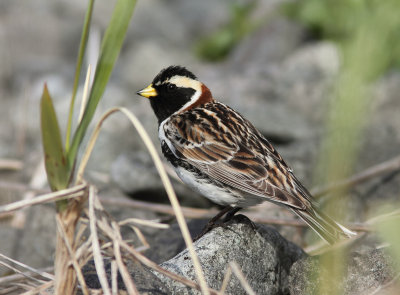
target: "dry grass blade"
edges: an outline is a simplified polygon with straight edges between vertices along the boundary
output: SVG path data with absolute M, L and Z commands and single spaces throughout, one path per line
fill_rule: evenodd
M 67 235 L 64 228 L 59 216 L 57 214 L 56 218 L 57 224 L 57 229 L 63 239 L 66 246 L 68 250 L 68 253 L 70 257 L 71 261 L 76 273 L 78 279 L 83 291 L 84 295 L 89 295 L 89 291 L 88 289 L 84 278 L 79 264 L 74 252 L 69 242 L 68 243 Z M 67 265 L 66 268 L 68 267 Z
M 77 245 L 76 236 L 77 226 L 82 212 L 82 208 L 85 203 L 88 196 L 87 187 L 81 196 L 67 201 L 63 210 L 58 210 L 57 215 L 57 221 L 62 224 L 58 228 L 56 238 L 56 251 L 54 264 L 55 268 L 55 294 L 75 294 L 78 282 L 79 268 L 75 263 L 71 263 L 72 253 L 74 252 L 70 249 L 76 249 Z M 80 281 L 83 281 L 81 275 Z
M 97 220 L 95 213 L 95 191 L 94 187 L 90 186 L 89 189 L 89 219 L 91 235 L 92 243 L 92 248 L 95 265 L 96 271 L 103 291 L 105 295 L 112 295 L 109 287 L 105 269 L 104 268 L 104 264 L 99 242 L 98 237 L 96 224 Z
M 165 214 L 173 215 L 174 213 L 173 209 L 171 205 L 163 204 L 152 203 L 143 201 L 133 200 L 125 198 L 121 198 L 115 197 L 117 198 L 100 197 L 100 201 L 104 204 L 110 204 L 120 206 L 125 206 L 137 209 L 142 209 Z M 183 207 L 181 206 L 182 211 L 185 216 L 191 218 L 211 218 L 216 215 L 219 211 L 214 208 L 206 209 Z
M 341 181 L 328 186 L 311 190 L 313 196 L 317 198 L 326 194 L 330 192 L 354 186 L 376 176 L 393 171 L 400 170 L 400 156 L 397 157 L 374 166 L 367 169 L 361 172 Z
M 389 219 L 387 218 L 392 218 L 400 215 L 400 209 L 397 209 L 390 212 L 381 214 L 377 216 L 373 217 L 366 221 L 367 224 L 371 225 L 376 224 L 383 221 L 384 220 Z
M 329 245 L 323 241 L 319 241 L 319 242 L 313 245 L 306 247 L 304 250 L 308 255 L 313 256 L 321 255 L 325 253 L 334 251 L 341 248 L 349 248 L 358 240 L 362 238 L 365 234 L 366 233 L 360 233 L 355 236 L 342 240 L 339 241 L 332 245 Z
M 44 162 L 44 159 L 41 157 L 40 161 L 36 166 L 29 182 L 29 186 L 35 189 L 40 189 L 46 185 L 47 181 Z M 18 228 L 24 228 L 27 217 L 25 210 L 18 210 L 14 215 L 11 221 L 11 226 Z M 33 199 L 35 195 L 34 191 L 28 190 L 24 192 L 21 200 L 27 201 Z
M 117 295 L 118 293 L 118 282 L 117 277 L 118 271 L 117 273 L 118 267 L 117 263 L 114 259 L 111 263 L 111 275 L 112 289 L 112 293 L 113 295 Z
M 0 258 L 7 260 L 21 267 L 22 267 L 31 272 L 38 275 L 50 280 L 54 280 L 54 276 L 44 271 L 40 271 L 20 262 L 8 257 L 0 253 Z M 21 275 L 25 275 L 24 274 L 23 272 L 17 272 L 20 273 Z
M 114 234 L 116 234 L 116 238 L 113 242 L 114 250 L 114 254 L 117 262 L 118 268 L 128 292 L 128 294 L 136 295 L 140 295 L 135 285 L 132 280 L 127 268 L 123 262 L 121 254 L 120 244 L 119 241 L 123 239 L 121 238 L 118 226 L 115 222 L 113 225 Z
M 19 286 L 10 286 L 12 287 L 7 287 L 1 290 L 0 291 L 0 295 L 5 295 L 12 294 L 13 291 L 14 295 L 19 288 Z
M 125 285 L 128 291 L 128 294 L 137 295 L 139 295 L 139 293 L 136 288 L 136 287 L 131 278 L 127 268 L 124 263 L 123 264 L 122 257 L 120 251 L 120 246 L 118 242 L 119 241 L 114 241 L 113 246 L 114 244 L 114 255 L 115 255 L 119 271 L 123 279 Z
M 165 204 L 158 204 L 135 200 L 119 198 L 104 198 L 100 198 L 102 203 L 115 205 L 120 206 L 126 206 L 131 207 L 137 209 L 143 209 L 155 212 L 167 214 L 172 215 L 174 214 L 173 208 L 169 205 Z M 249 217 L 253 222 L 257 223 L 278 225 L 300 227 L 309 227 L 306 223 L 299 219 L 288 219 L 268 218 L 262 217 L 258 214 L 254 214 L 253 212 L 244 210 L 245 215 Z M 215 216 L 219 211 L 214 208 L 206 209 L 195 208 L 187 207 L 181 207 L 183 213 L 185 217 L 195 219 L 197 218 L 204 219 L 202 218 L 209 219 Z M 373 230 L 368 223 L 355 223 L 351 224 L 346 224 L 346 227 L 356 231 L 363 231 L 368 232 Z
M 83 239 L 85 232 L 87 228 L 87 224 L 86 224 L 82 222 L 81 222 L 77 232 L 76 235 L 76 241 L 81 241 Z M 76 256 L 79 257 L 81 256 Z M 82 221 L 82 218 L 81 219 Z
M 0 170 L 21 170 L 23 166 L 23 162 L 19 160 L 9 159 L 0 159 Z
M 37 287 L 26 292 L 19 294 L 22 295 L 28 295 L 43 294 L 43 295 L 47 294 L 47 292 L 43 292 L 47 289 L 53 286 L 53 281 L 50 282 L 47 282 Z
M 15 212 L 8 212 L 4 213 L 0 213 L 0 223 L 2 219 L 7 220 L 13 218 L 15 216 Z
M 144 225 L 144 226 L 156 228 L 161 229 L 168 229 L 170 226 L 167 224 L 163 224 L 155 221 L 139 219 L 135 218 L 129 218 L 119 222 L 119 224 L 120 226 L 125 225 L 130 223 L 134 223 L 138 225 Z
M 364 233 L 360 233 L 356 236 L 349 239 L 343 240 L 333 245 L 329 246 L 325 243 L 321 241 L 304 249 L 306 253 L 312 256 L 316 255 L 320 255 L 338 248 L 351 246 L 355 241 L 363 237 L 366 233 L 373 230 L 372 224 L 373 225 L 382 221 L 388 218 L 392 218 L 400 214 L 400 209 L 398 209 L 393 211 L 376 216 L 366 221 L 364 224 L 356 226 L 350 226 L 350 228 L 360 231 L 364 231 Z
M 242 286 L 249 295 L 256 295 L 256 294 L 252 289 L 248 283 L 246 279 L 236 262 L 233 261 L 229 263 L 229 265 L 232 270 L 232 271 L 236 276 L 240 282 Z
M 79 116 L 78 119 L 78 123 L 80 123 L 82 119 L 84 113 L 85 107 L 86 109 L 87 100 L 89 93 L 89 88 L 91 73 L 91 66 L 89 63 L 85 80 L 82 98 Z
M 232 270 L 231 267 L 228 267 L 224 279 L 222 283 L 221 288 L 219 292 L 221 294 L 225 294 L 226 290 L 227 287 L 230 280 L 232 274 Z
M 76 241 L 81 241 L 81 243 L 77 249 L 76 248 L 75 253 L 76 257 L 79 257 L 80 264 L 81 266 L 86 264 L 92 257 L 92 253 L 90 249 L 91 249 L 92 238 L 91 234 L 87 239 L 83 236 L 87 228 L 88 224 L 81 222 L 75 238 Z M 81 220 L 83 219 L 81 216 Z
M 154 262 L 149 259 L 143 255 L 138 251 L 135 249 L 131 247 L 124 241 L 120 241 L 121 245 L 133 258 L 141 263 L 146 266 L 166 276 L 187 286 L 193 288 L 197 290 L 201 290 L 201 286 L 197 283 L 190 280 L 186 278 L 164 269 Z M 214 290 L 208 287 L 208 291 L 210 295 L 215 295 L 219 294 L 217 290 Z
M 156 150 L 143 126 L 137 118 L 128 110 L 124 108 L 113 108 L 106 112 L 101 118 L 97 124 L 90 139 L 86 150 L 82 158 L 80 166 L 77 173 L 77 180 L 78 182 L 83 180 L 83 174 L 92 150 L 93 150 L 94 145 L 100 131 L 101 126 L 106 119 L 112 114 L 116 112 L 121 112 L 127 116 L 136 129 L 149 152 L 152 158 L 168 196 L 172 206 L 184 240 L 194 265 L 195 272 L 201 288 L 201 292 L 204 294 L 209 294 L 207 284 L 199 261 L 193 245 L 191 237 L 180 206 L 170 181 Z
M 37 276 L 37 274 L 29 271 L 25 272 L 24 272 L 21 274 L 17 273 L 17 274 L 8 275 L 3 277 L 0 277 L 0 286 L 4 286 L 7 284 L 8 284 L 19 281 L 27 276 Z M 36 270 L 36 271 L 48 273 L 48 272 L 53 271 L 53 267 L 48 267 L 48 268 Z M 52 276 L 51 274 L 48 275 Z M 0 293 L 1 295 L 1 291 Z
M 131 227 L 141 242 L 142 243 L 142 247 L 136 247 L 136 249 L 140 252 L 142 252 L 150 248 L 150 246 L 142 232 L 136 227 L 135 226 L 131 226 Z
M 367 233 L 373 230 L 372 226 L 386 219 L 393 218 L 400 215 L 400 209 L 397 209 L 390 212 L 378 215 L 368 220 L 363 224 L 358 226 L 359 230 L 356 225 L 349 228 L 355 229 L 359 231 L 364 231 L 353 237 L 348 239 L 342 240 L 333 245 L 328 245 L 322 241 L 320 241 L 313 245 L 311 245 L 304 249 L 307 254 L 311 256 L 320 255 L 333 250 L 344 247 L 349 247 L 356 241 L 362 238 Z
M 45 271 L 43 270 L 37 270 L 33 268 L 12 259 L 4 255 L 0 254 L 2 258 L 18 265 L 19 266 L 29 270 L 28 272 L 23 272 L 12 266 L 0 260 L 0 264 L 14 271 L 17 274 L 15 274 L 0 278 L 0 294 L 8 294 L 15 291 L 21 293 L 21 289 L 27 290 L 28 289 L 35 290 L 37 285 L 41 286 L 48 283 L 53 284 L 53 276 Z M 46 282 L 40 279 L 36 278 L 36 276 L 43 277 L 50 280 L 50 282 Z M 36 294 L 37 292 L 32 293 Z
M 20 274 L 26 277 L 27 279 L 32 280 L 38 283 L 43 283 L 43 281 L 27 274 L 23 272 L 22 272 L 16 268 L 9 264 L 2 261 L 0 261 L 0 265 L 2 265 L 7 268 L 8 268 L 16 273 Z
M 133 259 L 154 270 L 165 275 L 166 276 L 183 284 L 195 289 L 200 290 L 200 285 L 194 282 L 162 268 L 157 264 L 147 258 L 140 253 L 139 249 L 131 247 L 126 241 L 122 240 L 119 226 L 117 222 L 111 221 L 111 226 L 108 218 L 97 219 L 97 225 L 104 235 L 113 241 L 102 246 L 102 249 L 113 245 L 117 241 L 120 245 Z M 104 209 L 98 199 L 97 194 L 93 197 L 95 198 L 94 203 L 95 201 L 96 210 L 100 212 L 104 212 Z M 217 290 L 209 289 L 207 290 L 212 294 L 218 294 Z
M 126 252 L 136 260 L 149 267 L 161 273 L 190 287 L 200 290 L 200 285 L 194 282 L 173 273 L 167 271 L 163 269 L 156 264 L 140 254 L 140 257 L 135 256 L 135 253 L 140 253 L 139 248 L 133 248 L 127 244 L 127 242 L 123 240 L 120 234 L 120 229 L 118 223 L 111 221 L 111 225 L 108 219 L 102 218 L 97 221 L 97 225 L 104 234 L 109 237 L 112 241 L 112 245 L 118 244 L 123 247 Z M 98 211 L 104 211 L 101 205 L 98 201 L 96 196 L 95 204 Z M 211 294 L 217 294 L 216 291 L 210 289 Z M 119 267 L 120 271 L 122 269 Z
M 163 274 L 172 279 L 176 280 L 181 283 L 197 290 L 201 290 L 200 285 L 192 281 L 171 272 L 165 270 L 141 254 L 140 253 L 139 249 L 136 249 L 128 245 L 126 241 L 122 240 L 118 223 L 114 221 L 110 221 L 105 215 L 100 218 L 96 218 L 96 224 L 103 234 L 109 238 L 112 242 L 104 244 L 102 248 L 112 246 L 114 250 L 114 256 L 116 257 L 120 255 L 119 252 L 115 252 L 115 245 L 118 244 L 118 247 L 122 247 L 129 256 L 133 257 L 134 260 L 138 261 L 146 266 Z M 101 212 L 106 213 L 104 209 L 98 199 L 97 195 L 94 195 L 93 198 L 94 206 L 97 212 Z M 125 271 L 124 269 L 125 267 L 122 262 L 122 258 L 120 261 L 117 258 L 118 266 L 119 270 Z M 208 289 L 210 294 L 218 294 L 217 290 Z M 127 272 L 126 275 L 130 275 Z M 89 219 L 92 220 L 91 216 Z
M 6 213 L 24 208 L 29 206 L 51 202 L 58 200 L 75 198 L 84 195 L 85 187 L 86 189 L 86 184 L 82 184 L 66 189 L 51 193 L 43 195 L 38 196 L 32 199 L 27 200 L 23 200 L 12 203 L 6 205 L 0 206 L 0 213 Z

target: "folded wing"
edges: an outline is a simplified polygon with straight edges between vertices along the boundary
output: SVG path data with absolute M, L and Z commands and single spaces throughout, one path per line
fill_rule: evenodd
M 297 187 L 297 182 L 290 169 L 265 138 L 246 120 L 236 113 L 234 117 L 226 118 L 226 110 L 213 109 L 208 111 L 206 115 L 200 113 L 205 110 L 194 110 L 173 116 L 168 123 L 163 126 L 165 135 L 177 155 L 214 179 L 232 187 L 253 195 L 268 199 L 274 202 L 281 203 L 297 209 L 305 209 L 309 204 L 309 198 L 305 192 L 302 197 L 302 187 Z M 225 105 L 219 104 L 219 108 L 227 108 Z

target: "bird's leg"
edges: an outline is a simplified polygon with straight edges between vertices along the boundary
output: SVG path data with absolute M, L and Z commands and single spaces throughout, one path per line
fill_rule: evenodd
M 227 212 L 225 217 L 224 219 L 224 223 L 230 221 L 238 211 L 242 209 L 241 207 L 234 207 L 232 208 Z
M 240 207 L 236 207 L 226 206 L 216 215 L 211 219 L 210 220 L 203 229 L 201 233 L 192 240 L 196 241 L 211 230 L 216 227 L 220 225 L 216 223 L 222 216 L 226 214 L 226 218 L 225 216 L 223 223 L 224 222 L 231 220 L 236 212 L 237 212 L 241 209 Z
M 231 206 L 227 206 L 225 207 L 208 222 L 210 224 L 215 224 L 215 222 L 219 220 L 223 215 L 228 214 L 229 214 L 230 210 L 231 212 L 233 208 Z

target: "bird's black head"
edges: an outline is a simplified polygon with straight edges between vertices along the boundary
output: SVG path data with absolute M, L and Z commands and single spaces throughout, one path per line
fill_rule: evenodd
M 197 77 L 191 72 L 184 67 L 180 66 L 170 66 L 160 71 L 154 79 L 153 78 L 152 84 L 159 84 L 169 80 L 171 78 L 175 76 L 187 77 L 188 78 L 195 80 L 197 80 Z
M 180 66 L 171 66 L 164 69 L 155 77 L 150 85 L 137 93 L 142 96 L 149 98 L 152 108 L 160 123 L 173 114 L 194 102 L 201 96 L 202 90 L 202 84 L 197 80 L 196 76 L 185 68 Z

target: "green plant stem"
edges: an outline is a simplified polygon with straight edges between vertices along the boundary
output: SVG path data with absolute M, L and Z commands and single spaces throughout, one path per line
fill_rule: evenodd
M 66 134 L 65 148 L 68 154 L 72 126 L 72 122 L 75 100 L 78 87 L 80 75 L 87 43 L 90 27 L 93 9 L 94 4 L 94 0 L 89 0 L 88 7 L 85 16 L 82 34 L 81 37 L 80 44 L 75 72 L 74 79 L 73 89 L 70 103 L 68 119 Z
M 97 65 L 93 83 L 89 96 L 88 102 L 82 119 L 75 133 L 67 155 L 69 163 L 74 163 L 76 159 L 77 153 L 81 142 L 92 119 L 97 106 L 103 94 L 116 60 L 120 52 L 125 36 L 136 2 L 135 0 L 118 0 L 114 9 L 109 26 L 106 31 L 102 42 L 99 59 Z

